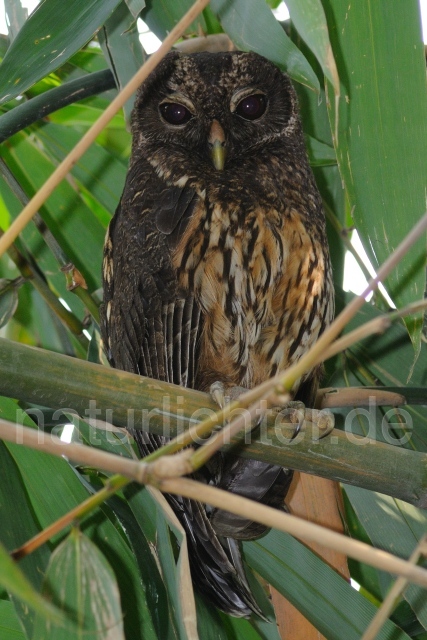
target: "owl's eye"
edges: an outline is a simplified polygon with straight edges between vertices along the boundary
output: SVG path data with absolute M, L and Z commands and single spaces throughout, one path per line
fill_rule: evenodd
M 244 97 L 238 104 L 234 112 L 241 117 L 247 120 L 255 120 L 261 117 L 264 113 L 266 109 L 267 105 L 267 99 L 265 95 L 257 93 Z
M 183 105 L 179 103 L 165 102 L 160 105 L 159 109 L 162 116 L 169 124 L 176 125 L 182 125 L 188 122 L 194 115 Z

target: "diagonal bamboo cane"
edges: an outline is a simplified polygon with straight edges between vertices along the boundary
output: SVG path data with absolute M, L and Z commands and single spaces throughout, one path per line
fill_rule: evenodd
M 107 108 L 100 117 L 86 133 L 74 148 L 58 166 L 43 186 L 24 208 L 0 240 L 0 257 L 4 253 L 33 217 L 58 184 L 62 181 L 73 166 L 93 142 L 117 112 L 153 70 L 160 61 L 168 52 L 174 44 L 182 35 L 186 29 L 209 3 L 209 0 L 196 0 L 188 11 L 167 36 L 159 48 L 138 71 Z

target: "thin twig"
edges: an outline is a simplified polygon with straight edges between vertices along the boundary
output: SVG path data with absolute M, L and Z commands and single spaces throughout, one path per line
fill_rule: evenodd
M 375 388 L 357 387 L 345 387 L 341 388 L 323 388 L 318 391 L 316 398 L 315 406 L 321 409 L 328 408 L 360 407 L 373 405 L 376 406 L 390 406 L 395 407 L 407 404 L 407 400 L 404 393 L 407 389 L 403 388 L 401 393 L 385 390 L 380 387 Z M 425 403 L 425 400 L 420 399 L 419 403 Z
M 203 466 L 211 457 L 225 445 L 230 443 L 232 438 L 242 431 L 242 439 L 245 434 L 253 429 L 268 409 L 267 397 L 261 398 L 257 401 L 249 406 L 244 412 L 240 411 L 238 416 L 233 421 L 218 432 L 213 434 L 201 447 L 194 452 L 190 460 L 194 471 Z M 283 397 L 282 401 L 283 403 L 287 400 Z M 291 399 L 289 394 L 286 399 Z
M 119 473 L 134 479 L 138 473 L 140 462 L 121 457 L 95 448 L 86 446 L 79 443 L 66 443 L 54 434 L 0 419 L 0 438 L 7 441 L 26 446 L 61 457 L 64 456 L 79 463 L 99 468 L 112 473 Z
M 180 38 L 186 29 L 209 3 L 209 0 L 197 0 L 165 39 L 159 48 L 138 71 L 129 82 L 110 104 L 100 117 L 86 133 L 74 148 L 58 166 L 46 182 L 14 221 L 0 241 L 0 257 L 4 253 L 13 241 L 18 236 L 59 183 L 63 180 L 72 167 L 94 141 L 118 111 L 154 69 L 161 60 L 168 52 L 176 41 Z
M 375 333 L 384 333 L 390 326 L 392 322 L 398 319 L 424 311 L 427 307 L 427 300 L 421 300 L 410 304 L 399 310 L 393 311 L 387 314 L 382 315 L 366 323 L 344 336 L 338 339 L 326 349 L 324 356 L 324 360 L 328 359 Z

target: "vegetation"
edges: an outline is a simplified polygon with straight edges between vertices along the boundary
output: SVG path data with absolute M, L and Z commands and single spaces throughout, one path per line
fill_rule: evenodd
M 105 368 L 97 322 L 103 237 L 124 185 L 131 140 L 126 125 L 132 103 L 128 100 L 56 188 L 0 260 L 0 439 L 0 635 L 3 640 L 99 638 L 136 640 L 174 638 L 277 640 L 277 626 L 261 619 L 236 620 L 214 610 L 196 596 L 197 622 L 193 613 L 183 534 L 158 492 L 112 475 L 113 469 L 74 457 L 73 462 L 21 444 L 24 432 L 14 427 L 12 442 L 7 440 L 6 421 L 59 434 L 67 422 L 75 425 L 73 439 L 129 461 L 136 455 L 124 431 L 105 427 L 108 422 L 125 427 L 128 407 L 154 412 L 162 395 L 145 382 Z M 417 0 L 384 0 L 288 0 L 291 24 L 280 24 L 272 14 L 275 0 L 213 0 L 183 32 L 185 46 L 197 36 L 223 37 L 225 31 L 237 48 L 258 51 L 290 74 L 298 91 L 310 158 L 327 212 L 339 312 L 353 296 L 342 291 L 344 254 L 352 228 L 356 228 L 375 269 L 385 261 L 425 213 L 427 117 L 424 48 Z M 139 42 L 135 21 L 139 15 L 162 40 L 191 6 L 193 0 L 44 0 L 27 20 L 18 0 L 7 0 L 10 34 L 0 39 L 0 97 L 0 226 L 4 231 L 101 114 L 147 57 Z M 382 335 L 369 336 L 328 359 L 325 386 L 350 390 L 350 403 L 333 408 L 338 432 L 313 445 L 309 437 L 292 448 L 276 438 L 271 446 L 253 443 L 244 454 L 282 461 L 300 470 L 342 481 L 347 535 L 407 560 L 426 535 L 427 364 L 421 313 L 397 321 Z M 359 559 L 349 559 L 350 574 L 362 586 L 358 592 L 300 541 L 283 531 L 273 530 L 266 537 L 243 545 L 249 578 L 267 620 L 275 621 L 273 607 L 253 571 L 290 600 L 328 640 L 360 639 L 396 577 Z M 399 596 L 378 636 L 381 640 L 427 639 L 427 599 L 423 588 L 412 583 Z M 425 235 L 424 231 L 383 283 L 398 309 L 422 298 L 425 290 Z M 158 414 L 182 425 L 208 400 L 197 394 L 167 388 L 171 405 L 158 407 Z M 347 322 L 346 334 L 390 310 L 382 294 L 377 293 Z M 43 544 L 28 542 L 60 519 Z M 398 392 L 402 399 L 387 400 L 378 401 L 378 391 Z M 363 387 L 373 387 L 371 404 Z

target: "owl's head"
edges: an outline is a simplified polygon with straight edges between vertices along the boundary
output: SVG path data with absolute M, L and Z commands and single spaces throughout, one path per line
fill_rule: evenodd
M 288 77 L 269 61 L 255 53 L 240 52 L 183 54 L 175 52 L 168 54 L 139 90 L 132 117 L 133 145 L 133 162 L 144 155 L 161 176 L 177 185 L 184 176 L 196 179 L 206 178 L 213 179 L 221 173 L 223 177 L 253 162 L 259 163 L 276 146 L 300 146 L 302 139 L 295 92 Z

